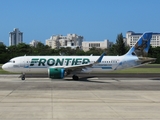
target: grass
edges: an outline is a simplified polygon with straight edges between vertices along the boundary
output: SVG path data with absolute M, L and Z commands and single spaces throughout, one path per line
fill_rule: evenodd
M 10 72 L 4 71 L 1 67 L 0 69 L 0 74 L 12 74 Z
M 113 73 L 160 73 L 160 68 L 129 68 L 131 69 L 127 69 L 110 72 Z
M 159 66 L 160 68 L 160 64 L 148 64 L 146 65 L 144 66 Z

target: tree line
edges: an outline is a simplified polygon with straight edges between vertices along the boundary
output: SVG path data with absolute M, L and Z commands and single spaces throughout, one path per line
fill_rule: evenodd
M 30 56 L 36 55 L 34 56 L 43 55 L 45 56 L 50 55 L 66 55 L 71 56 L 75 55 L 80 56 L 91 55 L 100 55 L 104 52 L 106 52 L 108 56 L 119 55 L 123 55 L 131 48 L 128 46 L 126 46 L 123 40 L 123 36 L 121 32 L 120 34 L 117 35 L 116 43 L 110 48 L 106 49 L 94 48 L 96 47 L 92 48 L 91 47 L 88 51 L 84 51 L 81 49 L 80 48 L 72 49 L 70 47 L 64 48 L 63 47 L 58 49 L 50 49 L 52 48 L 48 46 L 41 43 L 37 43 L 39 44 L 35 47 L 28 45 L 30 44 L 21 43 L 17 45 L 11 46 L 8 47 L 2 44 L 0 46 L 0 64 L 3 64 L 10 60 L 10 59 L 14 57 L 28 55 L 26 56 L 32 55 Z M 157 47 L 153 48 L 152 45 L 149 50 L 148 57 L 158 58 L 157 59 L 155 63 L 160 64 L 160 47 Z

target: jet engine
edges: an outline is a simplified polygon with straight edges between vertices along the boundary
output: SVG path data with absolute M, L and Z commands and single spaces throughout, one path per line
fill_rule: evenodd
M 63 79 L 65 74 L 65 70 L 62 68 L 49 68 L 48 70 L 48 74 L 49 78 L 54 79 Z

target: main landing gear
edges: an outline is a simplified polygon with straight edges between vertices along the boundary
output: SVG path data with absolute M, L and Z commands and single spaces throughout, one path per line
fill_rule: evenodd
M 73 75 L 72 78 L 74 80 L 79 80 L 79 77 L 77 75 Z
M 25 80 L 25 73 L 22 73 L 20 77 L 21 77 L 21 80 Z

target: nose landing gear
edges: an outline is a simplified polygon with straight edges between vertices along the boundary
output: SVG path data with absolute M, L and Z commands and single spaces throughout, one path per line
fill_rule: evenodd
M 25 73 L 22 73 L 20 77 L 22 79 L 20 80 L 25 80 Z

